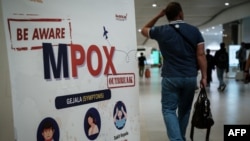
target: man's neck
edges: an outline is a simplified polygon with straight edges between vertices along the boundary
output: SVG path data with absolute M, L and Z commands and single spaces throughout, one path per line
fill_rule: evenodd
M 174 20 L 176 21 L 172 21 L 168 22 L 171 24 L 178 23 L 184 23 L 184 21 L 182 20 Z

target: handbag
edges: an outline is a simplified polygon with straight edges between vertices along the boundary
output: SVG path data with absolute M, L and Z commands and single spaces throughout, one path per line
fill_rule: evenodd
M 207 96 L 207 94 L 205 88 L 201 88 L 200 92 L 194 105 L 194 110 L 193 115 L 191 121 L 191 130 L 190 137 L 192 141 L 193 141 L 194 127 L 198 128 L 199 129 L 207 129 L 206 137 L 206 141 L 210 140 L 209 139 L 210 130 L 213 125 L 214 125 L 214 121 L 212 115 L 210 107 L 210 101 Z

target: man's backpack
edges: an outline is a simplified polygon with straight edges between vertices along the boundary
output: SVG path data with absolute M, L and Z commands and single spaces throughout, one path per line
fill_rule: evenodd
M 217 56 L 216 57 L 216 61 L 215 59 L 216 63 L 216 67 L 217 66 L 220 68 L 224 69 L 228 67 L 228 56 L 227 52 L 222 51 L 224 52 L 219 52 Z
M 226 64 L 227 60 L 227 54 L 225 53 L 221 53 L 219 56 L 218 61 L 224 63 L 225 62 Z
M 238 61 L 245 61 L 246 59 L 246 53 L 244 49 L 240 49 L 238 52 L 238 58 L 236 58 L 240 60 Z
M 191 122 L 191 130 L 190 137 L 192 141 L 193 141 L 194 127 L 198 128 L 199 129 L 207 129 L 206 140 L 207 141 L 209 140 L 209 136 L 211 127 L 214 123 L 214 121 L 212 117 L 212 114 L 210 108 L 210 102 L 207 96 L 205 88 L 202 88 L 194 105 L 194 111 Z

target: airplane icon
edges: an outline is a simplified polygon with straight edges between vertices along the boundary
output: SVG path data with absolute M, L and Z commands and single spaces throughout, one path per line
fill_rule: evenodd
M 108 39 L 108 35 L 107 37 L 108 32 L 105 27 L 106 26 L 103 26 L 104 32 L 103 33 L 103 37 L 105 37 L 105 39 Z

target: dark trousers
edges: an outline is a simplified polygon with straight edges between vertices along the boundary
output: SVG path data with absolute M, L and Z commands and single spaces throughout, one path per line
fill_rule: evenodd
M 139 76 L 142 77 L 143 77 L 144 73 L 145 66 L 139 66 Z

